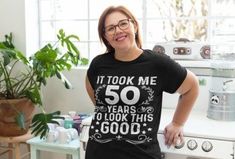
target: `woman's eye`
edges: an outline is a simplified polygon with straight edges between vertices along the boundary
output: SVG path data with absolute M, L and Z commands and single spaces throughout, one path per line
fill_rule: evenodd
M 116 30 L 114 28 L 116 27 L 111 27 L 107 28 L 107 31 L 110 31 L 108 32 L 113 31 Z
M 120 24 L 121 28 L 123 26 L 125 26 L 129 23 L 125 22 L 121 22 Z

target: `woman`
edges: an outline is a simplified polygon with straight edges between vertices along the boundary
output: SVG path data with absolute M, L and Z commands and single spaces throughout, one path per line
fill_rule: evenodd
M 99 19 L 98 30 L 100 39 L 105 45 L 108 51 L 104 54 L 100 55 L 93 59 L 87 73 L 86 84 L 87 91 L 95 106 L 95 114 L 91 124 L 89 135 L 90 135 L 86 151 L 86 159 L 161 159 L 160 148 L 157 139 L 157 134 L 161 113 L 163 91 L 171 93 L 178 92 L 180 95 L 179 101 L 171 123 L 166 126 L 164 134 L 165 136 L 165 141 L 167 145 L 175 145 L 177 141 L 183 140 L 183 126 L 186 121 L 198 94 L 198 83 L 194 74 L 187 70 L 165 55 L 155 53 L 150 50 L 146 50 L 142 49 L 139 27 L 137 20 L 129 10 L 122 6 L 115 7 L 111 6 L 104 11 Z

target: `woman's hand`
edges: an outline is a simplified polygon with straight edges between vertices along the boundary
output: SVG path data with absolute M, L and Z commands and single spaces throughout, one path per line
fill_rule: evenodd
M 173 122 L 172 122 L 166 126 L 164 130 L 165 142 L 166 145 L 170 147 L 171 145 L 175 145 L 174 146 L 178 144 L 183 142 L 183 126 Z

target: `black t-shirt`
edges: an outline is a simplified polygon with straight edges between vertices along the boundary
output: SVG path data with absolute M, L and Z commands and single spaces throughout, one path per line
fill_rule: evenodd
M 94 91 L 96 104 L 94 117 L 91 124 L 89 134 L 89 139 L 86 152 L 86 159 L 160 159 L 160 150 L 157 138 L 157 134 L 160 120 L 162 103 L 162 95 L 163 91 L 170 93 L 174 93 L 182 83 L 185 78 L 187 73 L 186 69 L 167 56 L 162 54 L 157 54 L 150 50 L 143 50 L 143 52 L 139 57 L 132 61 L 127 62 L 119 61 L 114 58 L 114 53 L 105 53 L 94 58 L 88 70 L 87 75 Z

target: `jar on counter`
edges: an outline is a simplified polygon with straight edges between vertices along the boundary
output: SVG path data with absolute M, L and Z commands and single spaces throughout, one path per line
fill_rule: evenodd
M 209 104 L 207 113 L 207 117 L 212 119 L 219 120 L 230 121 L 234 121 L 235 119 L 235 65 L 233 61 L 225 60 L 215 60 L 211 62 L 212 76 L 211 82 L 212 81 L 210 90 L 209 91 Z

